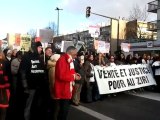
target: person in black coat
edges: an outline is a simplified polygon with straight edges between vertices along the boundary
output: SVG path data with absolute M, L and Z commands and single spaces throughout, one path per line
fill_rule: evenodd
M 47 85 L 47 83 L 45 77 L 45 66 L 43 57 L 41 55 L 43 49 L 42 46 L 41 42 L 36 42 L 36 44 L 34 48 L 32 53 L 26 54 L 22 59 L 20 67 L 21 77 L 25 91 L 26 92 L 28 93 L 28 98 L 27 98 L 25 110 L 24 109 L 25 120 L 37 120 L 35 119 L 41 120 L 45 120 L 46 118 L 46 109 L 45 109 L 47 102 L 46 104 L 45 98 L 46 92 L 47 90 L 45 89 Z
M 80 54 L 78 56 L 78 58 L 77 58 L 73 61 L 74 65 L 75 72 L 80 74 L 81 75 L 81 79 L 79 81 L 75 81 L 75 84 L 73 90 L 72 102 L 74 106 L 75 104 L 77 107 L 80 103 L 80 95 L 82 87 L 82 85 L 84 81 L 85 77 L 84 64 L 84 55 Z

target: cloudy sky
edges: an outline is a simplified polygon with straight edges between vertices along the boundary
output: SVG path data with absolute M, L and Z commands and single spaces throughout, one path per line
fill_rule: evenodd
M 116 18 L 121 17 L 128 18 L 130 11 L 133 7 L 133 6 L 137 4 L 142 8 L 147 7 L 147 3 L 153 1 L 151 0 L 0 0 L 0 30 L 0 34 L 8 32 L 17 32 L 24 33 L 30 30 L 30 29 L 34 29 L 43 28 L 47 26 L 49 22 L 53 22 L 57 23 L 57 11 L 54 9 L 57 7 L 64 9 L 60 12 L 60 34 L 73 32 L 76 30 L 82 29 L 88 25 L 93 25 L 104 22 L 109 22 L 109 20 L 108 19 L 93 15 L 86 19 L 85 15 L 85 11 L 87 6 L 91 6 L 91 8 L 92 12 L 93 12 Z M 156 15 L 151 13 L 148 18 L 148 21 L 156 20 Z

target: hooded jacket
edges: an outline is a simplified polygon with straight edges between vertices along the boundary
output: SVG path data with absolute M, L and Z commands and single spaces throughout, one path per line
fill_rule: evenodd
M 24 81 L 26 81 L 27 84 L 24 86 L 27 87 L 30 89 L 36 89 L 38 87 L 43 86 L 46 81 L 45 80 L 45 67 L 43 57 L 42 58 L 40 54 L 38 54 L 37 47 L 39 46 L 36 46 L 34 50 L 33 48 L 33 53 L 28 53 L 23 57 L 21 62 L 20 69 L 22 77 L 23 82 Z

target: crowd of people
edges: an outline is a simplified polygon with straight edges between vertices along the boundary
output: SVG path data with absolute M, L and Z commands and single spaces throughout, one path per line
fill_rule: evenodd
M 86 52 L 82 51 L 78 52 L 74 46 L 69 46 L 65 53 L 58 54 L 53 51 L 51 47 L 45 48 L 43 55 L 43 50 L 41 42 L 36 42 L 34 47 L 29 51 L 25 54 L 20 51 L 7 49 L 3 50 L 4 51 L 0 50 L 0 120 L 9 120 L 13 119 L 26 120 L 66 120 L 68 115 L 70 104 L 72 104 L 76 106 L 80 105 L 80 101 L 89 103 L 94 101 L 101 100 L 103 97 L 99 93 L 98 88 L 95 77 L 94 70 L 94 66 L 98 65 L 107 67 L 110 66 L 122 65 L 137 64 L 149 64 L 153 71 L 154 77 L 157 83 L 157 87 L 152 87 L 153 90 L 160 92 L 160 56 L 157 54 L 152 56 L 145 54 L 142 56 L 135 54 L 134 56 L 130 55 L 130 54 L 126 56 L 122 53 L 117 55 L 113 55 L 91 52 Z M 116 96 L 115 94 L 112 95 Z

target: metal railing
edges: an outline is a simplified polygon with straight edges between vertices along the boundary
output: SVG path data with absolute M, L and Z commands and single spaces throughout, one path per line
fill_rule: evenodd
M 147 23 L 148 32 L 149 31 L 157 32 L 155 31 L 160 30 L 160 20 L 155 20 L 157 21 L 152 21 Z

